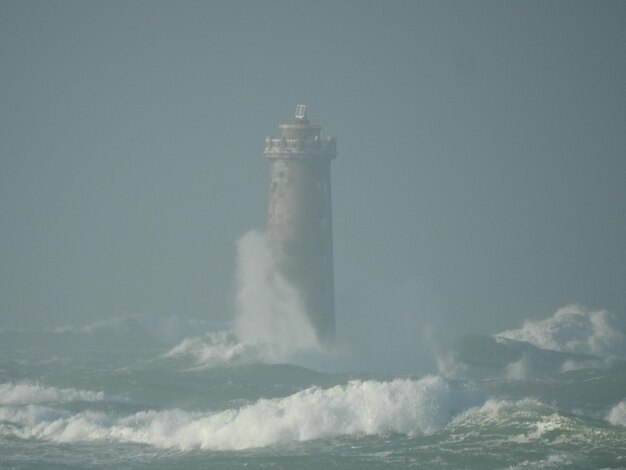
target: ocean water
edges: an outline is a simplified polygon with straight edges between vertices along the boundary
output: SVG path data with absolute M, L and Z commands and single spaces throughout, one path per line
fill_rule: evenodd
M 437 367 L 428 374 L 379 373 L 392 369 L 368 367 L 373 356 L 386 356 L 386 348 L 362 338 L 366 348 L 339 337 L 335 350 L 319 346 L 296 290 L 275 268 L 262 233 L 253 231 L 243 236 L 238 245 L 238 291 L 232 324 L 214 324 L 182 317 L 133 316 L 107 319 L 97 323 L 26 329 L 0 329 L 0 467 L 17 469 L 194 468 L 349 469 L 419 468 L 428 469 L 626 469 L 626 326 L 621 318 L 608 312 L 568 306 L 542 320 L 526 321 L 520 328 L 493 335 L 464 335 L 449 349 L 434 348 Z M 409 344 L 425 340 L 416 336 Z
M 118 318 L 91 325 L 67 325 L 54 328 L 0 331 L 0 468 L 326 468 L 522 469 L 555 468 L 582 469 L 626 467 L 626 339 L 617 318 L 605 312 L 592 312 L 569 306 L 542 321 L 525 323 L 521 328 L 492 336 L 466 335 L 441 360 L 441 370 L 430 375 L 400 376 L 333 370 L 308 364 L 333 364 L 333 353 L 318 351 L 316 360 L 264 341 L 242 341 L 234 327 L 170 318 L 138 317 Z

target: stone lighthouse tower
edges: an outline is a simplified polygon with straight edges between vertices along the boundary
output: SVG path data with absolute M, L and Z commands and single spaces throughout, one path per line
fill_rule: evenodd
M 298 290 L 309 318 L 321 342 L 326 343 L 332 342 L 335 329 L 333 257 L 330 162 L 336 155 L 336 140 L 330 137 L 322 138 L 320 125 L 310 123 L 306 114 L 306 105 L 298 105 L 293 122 L 279 125 L 280 137 L 267 137 L 264 153 L 271 165 L 271 177 L 267 226 L 268 243 L 278 269 Z

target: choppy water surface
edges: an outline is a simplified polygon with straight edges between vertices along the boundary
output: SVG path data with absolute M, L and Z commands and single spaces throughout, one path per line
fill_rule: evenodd
M 29 331 L 3 330 L 0 334 L 0 463 L 5 468 L 242 468 L 473 468 L 477 469 L 506 468 L 626 468 L 626 365 L 623 359 L 624 336 L 607 313 L 563 309 L 548 319 L 494 336 L 465 336 L 448 356 L 448 371 L 426 376 L 403 376 L 326 372 L 296 365 L 268 345 L 240 342 L 231 331 L 212 331 L 209 325 L 178 325 L 176 340 L 162 336 L 157 321 L 129 318 L 94 325 Z M 179 320 L 167 318 L 168 330 Z M 322 359 L 332 362 L 332 354 Z

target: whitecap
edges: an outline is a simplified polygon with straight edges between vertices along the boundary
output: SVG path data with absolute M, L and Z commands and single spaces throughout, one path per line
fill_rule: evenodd
M 101 413 L 85 412 L 70 415 L 66 413 L 58 415 L 35 407 L 2 417 L 12 425 L 0 426 L 0 432 L 23 438 L 35 438 L 61 442 L 97 441 L 101 440 L 147 444 L 161 448 L 231 450 L 247 449 L 297 441 L 303 441 L 345 435 L 371 435 L 397 433 L 409 436 L 432 433 L 444 427 L 457 414 L 476 404 L 479 398 L 470 391 L 455 389 L 440 377 L 430 376 L 418 380 L 396 379 L 388 382 L 370 381 L 352 381 L 347 384 L 325 389 L 311 387 L 284 398 L 262 399 L 241 408 L 212 413 L 187 412 L 182 410 L 142 411 L 129 416 L 114 418 Z
M 224 331 L 208 332 L 202 336 L 185 338 L 182 342 L 168 351 L 163 357 L 172 358 L 191 358 L 197 365 L 210 367 L 226 365 L 236 365 L 250 363 L 270 363 L 282 357 L 273 351 L 270 344 L 258 344 L 240 341 L 232 330 L 222 330 Z
M 543 320 L 534 321 L 526 320 L 521 329 L 509 330 L 496 334 L 496 339 L 505 338 L 510 340 L 527 342 L 539 348 L 562 352 L 594 355 L 604 357 L 626 357 L 626 334 L 624 334 L 624 321 L 615 315 L 603 310 L 597 311 L 590 311 L 576 305 L 570 305 L 560 309 L 553 315 Z

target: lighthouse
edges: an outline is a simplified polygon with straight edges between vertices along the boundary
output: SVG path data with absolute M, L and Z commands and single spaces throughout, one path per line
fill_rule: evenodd
M 279 125 L 280 135 L 266 137 L 264 154 L 270 163 L 270 181 L 267 232 L 268 245 L 278 270 L 298 291 L 307 315 L 320 341 L 325 344 L 331 343 L 334 337 L 335 327 L 331 186 L 330 163 L 336 156 L 336 140 L 332 137 L 323 137 L 321 125 L 309 123 L 306 105 L 298 105 L 293 121 Z

